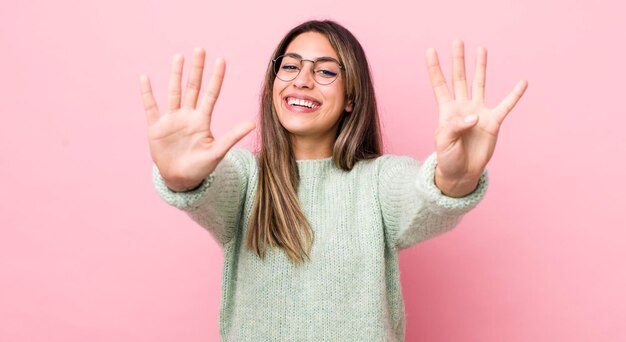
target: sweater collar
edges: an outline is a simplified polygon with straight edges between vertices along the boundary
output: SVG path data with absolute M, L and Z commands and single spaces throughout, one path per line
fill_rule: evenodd
M 303 178 L 318 177 L 323 174 L 327 173 L 330 170 L 335 168 L 332 157 L 327 157 L 327 158 L 307 160 L 296 160 L 300 177 Z

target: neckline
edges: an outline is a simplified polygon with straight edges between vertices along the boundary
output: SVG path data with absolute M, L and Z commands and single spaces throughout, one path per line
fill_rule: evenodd
M 312 159 L 296 160 L 298 168 L 299 174 L 301 178 L 318 177 L 323 174 L 324 174 L 330 170 L 335 168 L 332 157 L 328 157 L 326 158 L 316 159 Z
M 296 160 L 297 163 L 316 162 L 321 162 L 329 160 L 332 160 L 332 156 L 330 157 L 323 158 L 317 159 L 304 159 Z

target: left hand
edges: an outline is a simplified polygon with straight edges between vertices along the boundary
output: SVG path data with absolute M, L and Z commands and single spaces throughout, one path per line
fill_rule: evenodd
M 476 188 L 478 181 L 494 151 L 499 130 L 503 121 L 524 93 L 528 84 L 523 80 L 519 81 L 512 92 L 505 97 L 494 109 L 487 108 L 484 101 L 487 55 L 486 48 L 478 48 L 471 98 L 468 95 L 465 72 L 464 45 L 461 40 L 453 41 L 453 79 L 454 99 L 449 91 L 439 63 L 436 51 L 432 48 L 427 50 L 426 56 L 429 75 L 438 105 L 439 123 L 435 133 L 435 142 L 437 157 L 437 166 L 435 174 L 435 183 L 446 196 L 461 197 L 470 193 Z

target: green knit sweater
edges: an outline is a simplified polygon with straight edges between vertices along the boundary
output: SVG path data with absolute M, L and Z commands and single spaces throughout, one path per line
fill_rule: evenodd
M 281 249 L 270 250 L 264 261 L 244 246 L 244 239 L 257 188 L 258 169 L 256 156 L 244 149 L 232 149 L 199 188 L 188 192 L 174 192 L 166 187 L 157 168 L 153 168 L 153 179 L 157 192 L 166 202 L 183 210 L 194 220 L 209 231 L 222 247 L 224 252 L 220 317 L 220 336 L 223 341 L 404 341 L 405 320 L 398 261 L 398 251 L 448 230 L 457 224 L 462 216 L 481 200 L 486 190 L 487 174 L 483 174 L 475 191 L 462 199 L 444 196 L 434 183 L 435 153 L 428 157 L 422 166 L 410 157 L 387 155 L 371 160 L 358 162 L 349 173 L 334 166 L 331 158 L 297 161 L 300 178 L 298 194 L 301 205 L 314 233 L 311 260 L 297 266 L 293 265 Z

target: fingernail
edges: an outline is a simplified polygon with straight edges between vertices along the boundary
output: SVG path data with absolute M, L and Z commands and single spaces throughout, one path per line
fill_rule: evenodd
M 478 118 L 477 117 L 476 115 L 469 115 L 464 118 L 464 122 L 467 123 L 469 123 L 474 121 Z

